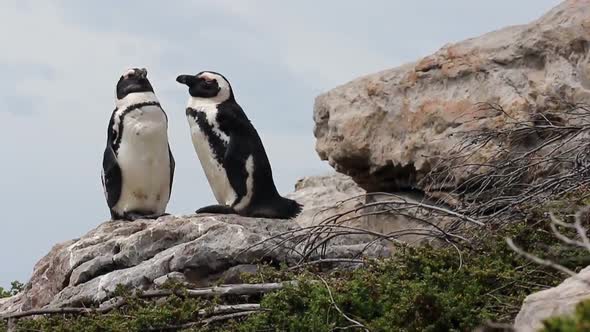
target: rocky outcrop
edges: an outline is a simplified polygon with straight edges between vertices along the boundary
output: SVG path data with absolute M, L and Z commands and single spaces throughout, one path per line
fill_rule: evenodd
M 366 192 L 362 189 L 348 176 L 338 173 L 321 176 L 307 177 L 298 180 L 295 186 L 295 192 L 286 196 L 297 201 L 304 205 L 304 209 L 296 220 L 303 227 L 317 225 L 327 218 L 337 213 L 341 213 L 348 209 L 359 206 L 359 200 L 345 204 L 335 206 L 339 203 L 358 196 L 364 195 Z
M 206 215 L 166 216 L 155 220 L 141 220 L 133 222 L 109 221 L 102 224 L 82 237 L 55 245 L 48 254 L 35 265 L 32 276 L 24 292 L 8 299 L 0 299 L 0 314 L 49 306 L 54 307 L 97 304 L 107 299 L 119 284 L 138 289 L 146 289 L 161 285 L 171 278 L 197 286 L 204 286 L 215 282 L 238 283 L 241 273 L 255 273 L 259 263 L 283 263 L 292 264 L 301 258 L 296 244 L 290 241 L 280 242 L 286 235 L 318 222 L 313 220 L 318 211 L 325 210 L 340 201 L 364 193 L 349 177 L 336 174 L 326 176 L 305 178 L 298 182 L 295 193 L 289 195 L 304 205 L 303 213 L 295 220 L 283 220 L 248 218 L 232 215 Z M 361 253 L 370 256 L 389 255 L 390 249 L 378 243 L 363 251 L 367 242 L 374 239 L 356 236 L 335 238 L 326 253 L 329 258 L 350 258 Z
M 586 267 L 575 277 L 571 277 L 567 279 L 558 286 L 535 293 L 530 295 L 525 298 L 523 305 L 515 320 L 515 328 L 520 332 L 531 332 L 538 331 L 542 326 L 543 320 L 554 316 L 570 314 L 574 312 L 575 307 L 580 301 L 590 299 L 590 267 Z
M 461 42 L 444 46 L 439 51 L 416 62 L 360 78 L 323 94 L 316 99 L 314 112 L 316 147 L 318 154 L 338 171 L 349 175 L 367 191 L 394 191 L 407 188 L 425 189 L 420 180 L 429 172 L 440 156 L 451 149 L 461 137 L 461 133 L 477 128 L 497 128 L 503 126 L 508 116 L 516 120 L 531 120 L 536 114 L 550 110 L 558 112 L 566 107 L 563 103 L 590 103 L 590 57 L 589 53 L 590 25 L 590 0 L 570 0 L 564 2 L 539 19 L 527 25 L 509 27 Z M 504 107 L 505 114 L 493 111 L 476 112 L 476 104 L 483 102 L 498 104 Z M 500 149 L 497 145 L 474 152 L 474 160 L 486 160 Z M 462 170 L 451 168 L 451 176 L 460 179 Z
M 443 229 L 455 219 L 443 214 L 437 214 L 432 211 L 409 207 L 413 204 L 429 203 L 434 205 L 438 202 L 430 202 L 421 195 L 409 192 L 385 193 L 373 193 L 369 195 L 348 176 L 337 173 L 323 176 L 307 177 L 298 181 L 295 186 L 296 191 L 287 196 L 302 203 L 306 206 L 296 220 L 300 226 L 309 228 L 327 222 L 334 222 L 333 216 L 343 216 L 337 220 L 340 225 L 362 229 L 383 234 L 395 235 L 395 239 L 410 245 L 418 245 L 423 244 L 425 240 L 432 244 L 433 237 L 426 235 L 438 229 Z M 402 201 L 407 203 L 405 209 L 400 208 L 397 212 L 386 211 L 385 202 Z M 371 207 L 366 206 L 376 205 Z
M 119 284 L 137 289 L 147 289 L 163 283 L 168 279 L 178 279 L 196 286 L 204 286 L 218 281 L 235 280 L 241 272 L 256 271 L 256 264 L 265 262 L 278 264 L 282 262 L 293 264 L 300 259 L 295 245 L 289 241 L 279 242 L 282 237 L 272 241 L 272 238 L 301 228 L 294 220 L 282 220 L 247 218 L 234 215 L 192 215 L 188 216 L 168 216 L 153 220 L 139 220 L 134 222 L 118 221 L 107 221 L 80 238 L 56 245 L 34 268 L 33 274 L 23 293 L 0 303 L 0 312 L 5 313 L 48 306 L 55 307 L 88 305 L 100 303 L 107 299 Z M 340 239 L 338 244 L 332 245 L 327 253 L 329 257 L 343 258 L 355 256 L 365 247 L 353 238 L 349 243 Z M 370 256 L 388 255 L 388 249 L 378 244 L 364 253 Z

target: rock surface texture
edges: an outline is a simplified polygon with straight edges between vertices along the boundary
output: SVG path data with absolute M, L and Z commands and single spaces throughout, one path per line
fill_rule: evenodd
M 417 245 L 426 243 L 422 240 L 433 240 L 425 235 L 434 230 L 433 223 L 442 228 L 455 219 L 442 215 L 433 215 L 430 210 L 427 215 L 421 210 L 414 208 L 409 208 L 398 211 L 401 213 L 375 213 L 385 208 L 377 206 L 372 208 L 363 208 L 364 205 L 395 200 L 411 203 L 425 202 L 422 196 L 404 192 L 381 194 L 372 193 L 369 195 L 348 176 L 337 173 L 329 175 L 303 178 L 296 183 L 295 192 L 286 196 L 305 205 L 304 209 L 296 220 L 299 225 L 305 228 L 311 228 L 326 222 L 337 223 L 344 226 L 358 228 L 382 234 L 398 234 L 394 238 L 410 245 Z M 421 221 L 416 218 L 427 219 L 428 223 Z M 332 217 L 342 215 L 337 221 Z M 351 238 L 347 237 L 344 242 L 349 242 Z
M 168 278 L 181 279 L 197 286 L 204 286 L 221 279 L 233 278 L 241 272 L 251 270 L 259 262 L 285 262 L 293 264 L 300 258 L 296 252 L 290 249 L 288 242 L 281 246 L 276 246 L 278 241 L 271 241 L 266 244 L 255 246 L 262 241 L 301 227 L 294 221 L 247 218 L 231 215 L 192 215 L 183 217 L 166 216 L 155 221 L 139 220 L 134 222 L 118 221 L 105 222 L 81 238 L 56 245 L 34 268 L 33 274 L 23 293 L 0 303 L 0 314 L 48 306 L 55 307 L 87 305 L 100 303 L 107 299 L 119 284 L 139 289 L 147 289 L 164 282 Z M 362 247 L 344 243 L 331 247 L 329 257 L 345 258 L 357 254 Z M 378 245 L 365 252 L 371 256 L 387 255 L 387 249 Z
M 32 277 L 25 287 L 25 291 L 11 298 L 0 300 L 0 314 L 45 307 L 80 306 L 100 303 L 106 300 L 119 284 L 138 289 L 147 289 L 163 284 L 168 279 L 174 279 L 197 286 L 206 286 L 218 281 L 229 283 L 239 282 L 240 273 L 255 273 L 257 264 L 264 262 L 294 264 L 302 257 L 292 248 L 298 246 L 289 241 L 277 246 L 286 233 L 302 229 L 298 222 L 311 223 L 300 220 L 283 220 L 248 218 L 232 215 L 191 215 L 187 216 L 165 216 L 157 220 L 119 221 L 107 221 L 80 238 L 58 244 L 34 266 Z M 330 176 L 304 179 L 300 183 L 299 190 L 306 188 L 305 195 L 293 194 L 304 206 L 303 217 L 313 215 L 306 206 L 314 211 L 328 207 L 340 200 L 357 194 L 359 190 L 346 176 Z M 333 242 L 326 254 L 331 258 L 352 258 L 365 248 L 364 238 L 339 238 Z M 369 256 L 389 255 L 389 249 L 377 243 L 363 253 Z M 270 241 L 260 244 L 264 239 Z
M 537 113 L 551 110 L 558 111 L 564 108 L 564 103 L 590 103 L 590 56 L 588 51 L 590 35 L 590 0 L 569 0 L 561 4 L 536 21 L 526 25 L 509 27 L 458 43 L 446 45 L 437 52 L 418 61 L 357 79 L 321 95 L 316 99 L 314 112 L 316 147 L 318 154 L 338 171 L 350 175 L 360 186 L 369 191 L 394 191 L 406 188 L 416 188 L 427 191 L 419 182 L 436 163 L 438 157 L 456 144 L 460 133 L 476 128 L 501 128 L 508 117 L 499 112 L 476 112 L 478 102 L 499 104 L 513 120 L 531 120 Z M 497 151 L 497 147 L 475 151 L 474 160 L 485 160 Z M 462 174 L 450 174 L 459 179 Z
M 287 197 L 295 200 L 304 205 L 304 210 L 296 219 L 299 225 L 303 227 L 317 225 L 327 218 L 337 213 L 341 213 L 348 209 L 358 206 L 358 200 L 337 207 L 333 207 L 338 203 L 343 202 L 354 197 L 365 195 L 366 192 L 362 189 L 348 176 L 337 173 L 329 175 L 302 178 L 295 184 L 295 192 L 288 194 Z
M 536 121 L 549 111 L 565 122 L 575 121 L 559 113 L 574 104 L 590 104 L 590 0 L 567 0 L 531 24 L 510 27 L 444 47 L 435 53 L 416 62 L 360 78 L 327 92 L 316 99 L 314 112 L 316 149 L 320 157 L 344 174 L 302 179 L 297 185 L 297 191 L 287 196 L 305 205 L 301 215 L 293 220 L 247 218 L 234 215 L 208 215 L 166 216 L 154 221 L 140 220 L 134 222 L 114 221 L 105 222 L 82 237 L 55 245 L 34 267 L 32 277 L 21 294 L 0 301 L 0 315 L 37 308 L 96 305 L 106 301 L 119 284 L 137 289 L 150 289 L 173 279 L 199 286 L 220 282 L 238 282 L 242 273 L 255 273 L 260 262 L 296 264 L 300 259 L 304 244 L 287 238 L 289 234 L 307 232 L 333 215 L 344 216 L 327 226 L 358 227 L 389 235 L 395 234 L 408 243 L 419 243 L 434 231 L 466 218 L 439 207 L 431 208 L 429 198 L 437 198 L 450 207 L 461 205 L 445 186 L 459 185 L 464 171 L 450 166 L 447 182 L 439 184 L 422 180 L 468 131 L 503 128 L 508 121 Z M 570 312 L 577 301 L 590 296 L 590 287 L 571 277 L 558 287 L 528 296 L 515 324 L 521 331 L 533 331 L 542 319 L 555 314 Z M 364 235 L 344 236 L 331 240 L 325 252 L 325 258 L 350 258 L 362 254 L 375 257 L 389 255 L 391 248 Z M 495 142 L 486 148 L 467 150 L 480 165 L 504 148 Z M 478 108 L 479 103 L 502 105 L 503 111 Z M 378 209 L 402 211 L 400 219 L 383 214 Z M 590 267 L 579 275 L 590 279 Z M 372 210 L 356 209 L 363 205 L 372 205 Z M 517 141 L 510 149 L 520 152 Z M 383 192 L 365 197 L 366 192 Z
M 575 277 L 571 277 L 567 279 L 558 286 L 532 294 L 526 297 L 522 307 L 515 320 L 515 327 L 518 332 L 531 332 L 538 331 L 542 326 L 542 321 L 550 317 L 555 316 L 573 313 L 576 305 L 581 301 L 590 299 L 590 284 L 587 283 L 590 279 L 590 267 L 586 267 Z

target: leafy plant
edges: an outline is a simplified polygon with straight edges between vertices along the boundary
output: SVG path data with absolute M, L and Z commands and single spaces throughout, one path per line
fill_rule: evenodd
M 555 270 L 537 265 L 516 254 L 506 246 L 505 238 L 510 236 L 524 251 L 549 258 L 573 270 L 589 264 L 587 252 L 582 248 L 568 247 L 553 236 L 546 216 L 547 206 L 563 217 L 577 208 L 568 203 L 554 203 L 531 210 L 522 221 L 495 229 L 485 229 L 478 234 L 469 249 L 450 246 L 418 248 L 399 246 L 391 258 L 367 261 L 356 270 L 334 270 L 327 272 L 312 266 L 294 271 L 283 266 L 279 269 L 264 265 L 257 274 L 249 276 L 246 280 L 251 283 L 273 282 L 296 280 L 298 284 L 261 296 L 215 298 L 211 300 L 194 299 L 178 293 L 159 300 L 144 299 L 125 288 L 120 288 L 112 295 L 126 298 L 126 305 L 106 314 L 70 315 L 50 316 L 18 320 L 17 330 L 85 331 L 154 331 L 168 329 L 180 329 L 179 324 L 189 331 L 327 331 L 353 327 L 358 330 L 364 327 L 373 331 L 469 331 L 486 321 L 511 323 L 526 296 L 531 293 L 560 283 L 564 276 Z M 220 304 L 245 303 L 260 302 L 264 312 L 202 325 L 202 313 Z M 590 309 L 590 302 L 580 306 L 575 316 L 550 320 L 546 324 L 546 331 L 575 331 L 587 326 Z M 171 283 L 165 287 L 182 292 L 183 285 Z M 7 328 L 0 322 L 0 331 Z M 16 290 L 23 286 L 13 285 Z
M 271 330 L 276 331 L 331 331 L 335 328 L 350 326 L 351 322 L 338 312 L 337 307 L 372 331 L 468 331 L 485 321 L 511 322 L 525 296 L 543 287 L 553 286 L 562 280 L 563 276 L 549 269 L 532 264 L 513 253 L 504 243 L 503 236 L 513 236 L 531 252 L 546 252 L 546 244 L 558 244 L 549 232 L 537 225 L 518 225 L 509 227 L 495 236 L 488 237 L 474 250 L 465 252 L 461 258 L 455 248 L 400 248 L 392 258 L 369 262 L 363 267 L 351 272 L 334 272 L 324 277 L 334 293 L 334 303 L 330 298 L 326 286 L 311 272 L 300 275 L 298 287 L 287 288 L 265 296 L 261 304 L 270 310 L 250 318 L 239 327 L 241 331 Z M 584 250 L 574 251 L 570 257 L 585 255 Z
M 11 283 L 11 288 L 8 290 L 3 289 L 5 288 L 0 287 L 0 298 L 4 298 L 13 296 L 20 292 L 24 289 L 24 284 L 23 284 L 18 281 L 14 281 L 12 282 Z
M 574 314 L 570 315 L 551 318 L 545 321 L 542 332 L 567 332 L 590 331 L 590 299 L 579 303 L 576 307 Z

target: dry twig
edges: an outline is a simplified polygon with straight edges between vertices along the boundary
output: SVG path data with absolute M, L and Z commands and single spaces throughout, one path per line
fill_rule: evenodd
M 263 294 L 280 289 L 288 285 L 295 285 L 297 281 L 289 281 L 280 283 L 248 284 L 244 284 L 224 285 L 198 289 L 176 290 L 157 290 L 136 294 L 137 297 L 145 299 L 164 297 L 175 295 L 183 297 L 192 297 L 196 298 L 203 297 L 223 296 L 234 295 L 246 295 Z M 76 307 L 36 309 L 2 316 L 0 318 L 5 320 L 16 319 L 33 316 L 60 314 L 74 314 L 81 315 L 93 313 L 103 314 L 121 307 L 127 303 L 124 298 L 119 297 L 111 304 L 98 308 L 80 308 Z M 217 306 L 218 314 L 226 313 L 234 308 L 240 308 L 235 306 Z M 246 310 L 245 307 L 240 309 Z M 247 310 L 255 310 L 251 308 Z
M 586 249 L 590 254 L 590 241 L 588 238 L 586 229 L 583 228 L 581 220 L 582 216 L 586 213 L 587 209 L 581 209 L 574 215 L 574 223 L 572 224 L 567 223 L 560 220 L 551 213 L 550 218 L 551 223 L 550 225 L 553 232 L 556 237 L 563 242 L 570 245 L 574 245 Z M 533 262 L 540 265 L 547 266 L 562 272 L 590 286 L 590 280 L 580 278 L 576 272 L 566 267 L 551 260 L 542 258 L 527 252 L 516 246 L 510 238 L 506 238 L 507 243 L 513 251 Z M 576 230 L 577 234 L 582 240 L 582 242 L 571 238 L 565 235 L 558 230 L 557 226 L 563 227 Z

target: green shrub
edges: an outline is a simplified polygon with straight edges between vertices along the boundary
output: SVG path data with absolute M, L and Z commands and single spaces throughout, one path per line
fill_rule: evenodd
M 129 294 L 125 294 L 128 304 L 124 307 L 106 314 L 74 315 L 55 315 L 32 320 L 22 319 L 18 321 L 18 331 L 54 331 L 73 332 L 78 331 L 83 332 L 106 331 L 142 331 L 157 330 L 162 327 L 181 323 L 195 319 L 198 311 L 208 307 L 210 303 L 195 299 L 178 297 L 174 295 L 168 297 L 162 301 L 148 301 Z
M 392 258 L 379 261 L 374 261 L 355 271 L 333 273 L 324 277 L 331 286 L 336 305 L 350 317 L 374 331 L 468 331 L 485 321 L 511 322 L 525 296 L 545 286 L 552 286 L 560 282 L 563 276 L 551 270 L 534 265 L 518 256 L 505 246 L 504 236 L 514 237 L 516 242 L 530 252 L 547 254 L 547 245 L 560 245 L 545 229 L 529 225 L 509 227 L 496 236 L 486 238 L 475 250 L 464 252 L 460 261 L 458 252 L 453 248 L 401 248 Z M 323 283 L 310 272 L 299 277 L 300 285 L 265 296 L 261 304 L 270 310 L 250 318 L 240 325 L 240 331 L 274 330 L 279 331 L 328 331 L 352 325 L 335 308 Z M 583 250 L 570 249 L 569 259 L 585 255 Z
M 24 284 L 21 283 L 17 281 L 12 281 L 10 290 L 5 290 L 4 288 L 0 287 L 0 298 L 4 298 L 13 296 L 15 295 L 24 289 Z
M 374 331 L 469 331 L 485 321 L 511 323 L 526 296 L 531 293 L 560 283 L 564 276 L 554 270 L 534 264 L 512 252 L 505 243 L 505 237 L 512 237 L 515 243 L 528 252 L 552 259 L 574 270 L 589 264 L 585 250 L 564 245 L 552 235 L 545 215 L 539 209 L 517 224 L 496 229 L 487 229 L 474 238 L 471 249 L 464 248 L 460 252 L 453 246 L 439 248 L 427 247 L 416 248 L 400 247 L 392 257 L 379 260 L 370 260 L 356 270 L 336 270 L 328 273 L 312 269 L 294 272 L 284 268 L 263 267 L 260 273 L 249 277 L 249 282 L 274 282 L 286 280 L 298 280 L 298 284 L 264 296 L 224 298 L 223 303 L 260 302 L 265 311 L 240 320 L 226 321 L 217 325 L 190 327 L 192 331 L 326 331 L 353 326 L 352 319 Z M 134 331 L 157 330 L 169 326 L 198 320 L 197 311 L 222 303 L 221 299 L 199 300 L 175 296 L 156 301 L 140 299 L 123 289 L 117 294 L 128 298 L 128 305 L 107 314 L 79 316 L 63 315 L 19 320 L 18 330 L 85 331 Z M 548 331 L 571 331 L 554 326 L 585 326 L 582 317 L 548 321 Z M 581 309 L 587 322 L 590 304 Z M 560 206 L 559 211 L 571 212 L 569 206 Z M 332 296 L 324 283 L 329 285 Z
M 590 331 L 590 300 L 586 300 L 579 303 L 576 307 L 575 313 L 573 315 L 551 318 L 544 322 L 544 327 L 542 332 L 569 332 Z

